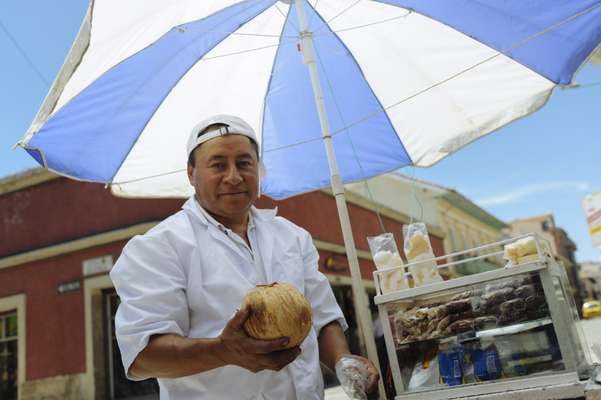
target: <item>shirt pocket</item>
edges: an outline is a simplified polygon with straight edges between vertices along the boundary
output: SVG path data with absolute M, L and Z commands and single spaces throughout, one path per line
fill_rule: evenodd
M 305 294 L 304 273 L 304 269 L 302 257 L 301 255 L 297 253 L 288 252 L 279 254 L 275 259 L 273 274 L 274 281 L 279 282 L 285 282 L 294 285 L 301 293 Z

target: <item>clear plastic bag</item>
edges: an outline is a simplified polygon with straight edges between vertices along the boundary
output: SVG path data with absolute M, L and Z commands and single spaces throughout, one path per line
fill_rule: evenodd
M 369 374 L 366 363 L 353 356 L 342 356 L 335 366 L 335 371 L 338 379 L 344 391 L 349 398 L 355 400 L 367 400 L 366 390 L 368 384 Z
M 437 347 L 425 352 L 422 357 L 419 358 L 414 367 L 408 386 L 409 390 L 415 390 L 421 388 L 425 388 L 438 386 L 440 383 L 440 379 L 438 357 L 438 350 Z
M 380 276 L 380 288 L 382 293 L 386 293 L 409 288 L 408 282 L 405 276 L 405 270 L 403 261 L 399 254 L 394 237 L 393 233 L 384 233 L 377 236 L 367 238 L 374 263 L 379 271 L 380 270 L 391 268 L 397 268 L 396 270 L 383 273 Z
M 409 265 L 409 271 L 413 277 L 415 286 L 421 286 L 435 282 L 439 282 L 443 280 L 438 271 L 437 262 L 431 259 L 435 258 L 431 245 L 426 225 L 420 222 L 403 226 L 404 244 L 404 248 L 405 254 L 409 263 L 419 263 L 414 265 Z

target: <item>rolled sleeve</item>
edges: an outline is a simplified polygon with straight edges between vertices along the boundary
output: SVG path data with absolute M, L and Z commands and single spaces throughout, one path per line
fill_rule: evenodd
M 131 240 L 124 249 L 122 254 L 111 271 L 110 275 L 121 302 L 115 317 L 116 335 L 122 357 L 123 366 L 129 379 L 137 380 L 129 374 L 129 369 L 138 355 L 147 345 L 151 335 L 171 333 L 187 337 L 189 329 L 189 310 L 186 295 L 186 275 L 176 253 L 169 243 L 159 236 L 138 236 Z
M 302 247 L 305 278 L 305 294 L 309 301 L 312 307 L 313 319 L 313 324 L 318 335 L 325 325 L 335 320 L 339 322 L 343 330 L 347 329 L 348 325 L 340 308 L 336 300 L 327 277 L 318 270 L 319 258 L 319 254 L 308 232 L 304 231 L 305 235 L 303 236 L 301 245 Z

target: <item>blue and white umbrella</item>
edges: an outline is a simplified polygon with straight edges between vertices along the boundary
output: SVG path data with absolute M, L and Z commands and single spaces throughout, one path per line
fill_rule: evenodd
M 262 191 L 276 200 L 330 185 L 330 176 L 310 79 L 300 51 L 299 21 L 294 1 L 258 0 L 94 0 L 91 4 L 79 35 L 38 116 L 20 144 L 44 167 L 75 179 L 111 184 L 115 193 L 130 196 L 184 196 L 192 193 L 185 174 L 185 144 L 189 129 L 199 120 L 216 113 L 239 115 L 250 123 L 260 135 L 267 173 Z M 428 166 L 474 140 L 542 107 L 557 85 L 570 85 L 575 72 L 601 42 L 601 0 L 455 0 L 302 0 L 314 44 L 317 67 L 342 180 L 352 182 L 409 165 Z
M 262 184 L 263 192 L 277 200 L 333 184 L 351 270 L 356 308 L 370 358 L 378 365 L 371 325 L 363 294 L 358 263 L 341 185 L 410 165 L 429 166 L 470 142 L 542 107 L 557 85 L 570 85 L 575 73 L 601 42 L 601 0 L 211 0 L 93 0 L 71 51 L 41 109 L 20 144 L 45 168 L 76 179 L 110 184 L 114 193 L 126 196 L 188 196 L 192 191 L 186 176 L 186 137 L 196 122 L 214 114 L 234 114 L 247 120 L 260 135 L 262 157 L 268 173 Z

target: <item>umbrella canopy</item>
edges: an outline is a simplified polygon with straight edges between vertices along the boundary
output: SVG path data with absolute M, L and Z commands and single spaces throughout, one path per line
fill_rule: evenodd
M 296 9 L 290 0 L 201 1 L 193 0 L 93 0 L 73 47 L 42 108 L 20 144 L 46 168 L 75 179 L 112 184 L 114 193 L 129 196 L 186 196 L 192 193 L 185 172 L 187 135 L 196 122 L 213 114 L 233 114 L 246 119 L 260 135 L 262 156 L 267 170 L 262 191 L 277 200 L 330 185 L 330 176 L 310 79 L 300 51 L 300 32 Z M 307 19 L 342 180 L 349 183 L 409 165 L 429 166 L 470 142 L 542 107 L 556 86 L 570 84 L 577 69 L 601 42 L 601 0 L 478 1 L 392 0 L 317 0 L 303 3 Z

